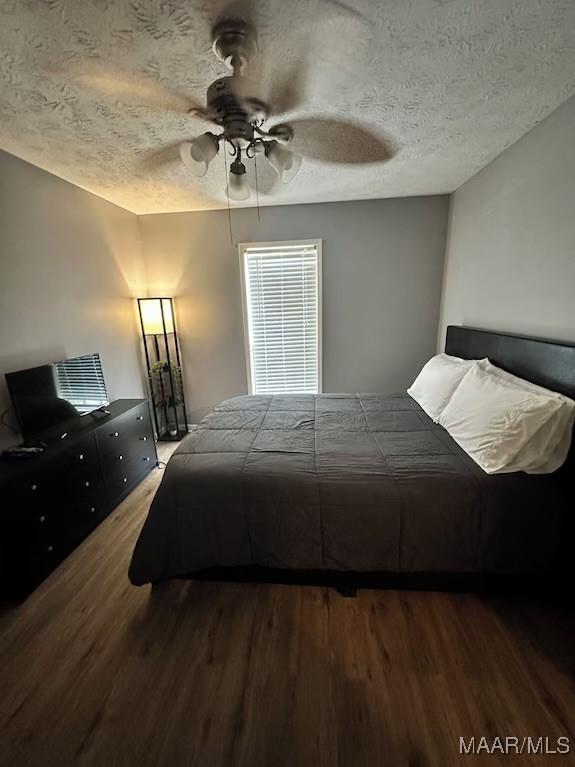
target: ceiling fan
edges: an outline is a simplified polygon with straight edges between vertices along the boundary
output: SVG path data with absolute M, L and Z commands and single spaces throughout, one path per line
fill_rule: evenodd
M 276 181 L 287 183 L 293 179 L 302 164 L 302 155 L 320 162 L 350 164 L 381 163 L 391 156 L 389 144 L 369 128 L 345 119 L 324 116 L 299 118 L 269 124 L 302 105 L 305 88 L 304 78 L 312 72 L 322 100 L 336 103 L 341 91 L 341 75 L 345 69 L 344 54 L 340 57 L 336 46 L 323 44 L 321 37 L 322 25 L 317 23 L 308 25 L 320 34 L 319 45 L 300 31 L 299 36 L 301 55 L 295 57 L 279 83 L 273 83 L 266 89 L 267 99 L 259 98 L 259 87 L 246 75 L 258 53 L 257 34 L 248 14 L 231 12 L 216 22 L 212 30 L 212 51 L 231 73 L 215 80 L 207 89 L 205 106 L 137 73 L 122 75 L 99 64 L 93 69 L 82 67 L 77 73 L 68 75 L 82 85 L 139 107 L 167 109 L 209 121 L 218 128 L 177 144 L 181 160 L 195 176 L 205 176 L 211 163 L 221 149 L 226 159 L 227 182 L 226 190 L 230 199 L 241 201 L 249 199 L 251 180 L 246 172 L 246 160 L 253 161 L 256 168 L 256 190 L 269 192 L 276 188 Z M 331 18 L 337 18 L 338 13 L 358 21 L 344 3 L 330 0 L 335 8 Z M 157 166 L 171 158 L 171 146 L 158 151 L 150 162 Z M 338 66 L 320 67 L 327 51 L 338 57 Z M 357 80 L 357 72 L 352 72 L 353 88 Z
M 294 128 L 288 123 L 280 123 L 265 130 L 264 125 L 272 112 L 268 104 L 253 94 L 253 83 L 244 76 L 244 71 L 257 52 L 257 39 L 253 27 L 247 22 L 240 19 L 224 19 L 217 23 L 213 30 L 213 51 L 233 74 L 216 79 L 208 88 L 206 109 L 191 108 L 189 113 L 211 121 L 222 129 L 221 133 L 206 132 L 191 141 L 184 141 L 179 148 L 182 161 L 198 177 L 206 174 L 209 164 L 217 154 L 221 146 L 228 149 L 233 159 L 229 166 L 228 185 L 228 194 L 231 199 L 242 201 L 249 198 L 250 192 L 243 158 L 254 159 L 258 154 L 266 159 L 284 183 L 291 181 L 297 173 L 302 163 L 302 157 L 288 147 L 294 136 Z

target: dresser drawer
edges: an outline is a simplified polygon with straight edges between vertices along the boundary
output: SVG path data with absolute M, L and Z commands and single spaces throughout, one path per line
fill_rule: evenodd
M 20 554 L 20 565 L 23 569 L 24 575 L 19 585 L 22 590 L 26 592 L 34 588 L 53 570 L 63 561 L 74 548 L 74 544 L 68 539 L 55 537 L 42 541 L 30 541 L 23 549 Z
M 74 522 L 77 517 L 77 511 L 81 510 L 88 515 L 93 507 L 95 513 L 99 513 L 106 504 L 106 495 L 103 481 L 98 474 L 90 475 L 90 479 L 63 478 L 58 496 L 54 495 L 46 499 L 36 499 L 36 503 L 30 503 L 25 506 L 16 506 L 13 516 L 17 515 L 18 526 L 27 528 L 33 536 L 42 533 L 47 529 L 53 530 L 58 529 L 67 530 L 74 527 Z
M 50 509 L 39 510 L 35 512 L 30 512 L 26 515 L 25 526 L 21 528 L 21 535 L 26 545 L 42 546 L 44 544 L 49 545 L 61 537 L 66 528 L 66 523 L 61 509 Z
M 33 467 L 30 472 L 12 483 L 8 490 L 8 509 L 9 513 L 18 515 L 43 509 L 52 503 L 58 492 L 58 486 L 57 475 L 45 466 L 41 468 Z
M 147 404 L 143 403 L 142 405 L 115 419 L 111 425 L 105 425 L 100 428 L 97 436 L 100 452 L 103 458 L 110 454 L 123 455 L 129 451 L 132 445 L 153 441 L 153 433 Z
M 66 504 L 69 504 L 78 501 L 82 502 L 91 497 L 102 486 L 103 482 L 102 475 L 98 467 L 91 471 L 85 470 L 74 474 L 63 479 L 60 492 L 63 500 L 67 496 Z
M 62 540 L 77 537 L 78 533 L 88 528 L 96 521 L 107 515 L 109 508 L 105 491 L 102 484 L 83 500 L 74 499 L 71 504 L 52 505 L 44 509 L 28 513 L 21 527 L 21 537 L 26 540 L 37 543 L 48 545 L 61 542 Z
M 93 434 L 76 443 L 69 449 L 65 451 L 63 458 L 68 472 L 80 472 L 93 470 L 97 469 L 99 463 L 98 454 L 95 436 Z
M 90 496 L 76 502 L 70 507 L 67 514 L 69 535 L 75 536 L 78 532 L 82 533 L 92 528 L 109 513 L 110 507 L 104 485 L 102 483 L 97 489 L 93 490 Z
M 121 461 L 117 460 L 116 456 L 111 456 L 106 460 L 104 473 L 107 482 L 110 479 L 116 480 L 128 475 L 139 474 L 157 463 L 157 457 L 154 443 L 145 443 L 144 445 L 140 445 L 138 449 L 129 452 L 127 458 Z
M 152 445 L 141 453 L 138 457 L 134 459 L 133 463 L 138 467 L 140 472 L 146 471 L 157 465 L 158 461 L 155 446 Z
M 106 484 L 108 491 L 108 496 L 111 503 L 113 505 L 130 490 L 140 482 L 144 475 L 148 473 L 157 463 L 156 453 L 154 444 L 152 445 L 134 459 L 117 467 L 113 470 L 108 471 L 106 475 Z
M 72 494 L 79 493 L 82 498 L 88 490 L 102 483 L 102 477 L 94 435 L 90 439 L 82 440 L 74 446 L 43 462 L 37 466 L 30 466 L 30 470 L 11 483 L 8 495 L 11 506 L 19 513 L 34 513 L 51 508 L 57 508 L 68 503 Z
M 133 437 L 131 440 L 126 440 L 123 445 L 118 446 L 121 450 L 111 451 L 102 456 L 102 463 L 104 476 L 111 474 L 120 474 L 126 471 L 124 467 L 139 459 L 145 463 L 156 462 L 156 455 L 155 444 L 152 439 L 141 440 Z

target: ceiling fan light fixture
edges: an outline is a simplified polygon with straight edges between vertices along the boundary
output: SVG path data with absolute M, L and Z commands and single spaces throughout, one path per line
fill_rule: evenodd
M 243 201 L 249 198 L 250 194 L 249 186 L 247 182 L 246 169 L 243 163 L 237 158 L 230 166 L 228 186 L 228 192 L 230 199 L 237 201 Z
M 191 170 L 194 175 L 200 177 L 205 175 L 209 164 L 217 154 L 219 149 L 219 138 L 210 132 L 206 132 L 190 142 L 185 140 L 180 146 L 180 156 L 185 165 Z
M 290 152 L 291 157 L 288 164 L 285 168 L 281 178 L 282 182 L 286 184 L 290 182 L 296 176 L 299 171 L 302 164 L 302 157 L 298 154 Z
M 277 173 L 283 183 L 289 183 L 295 176 L 301 167 L 302 161 L 302 157 L 286 149 L 279 144 L 275 139 L 266 144 L 266 157 L 271 165 Z

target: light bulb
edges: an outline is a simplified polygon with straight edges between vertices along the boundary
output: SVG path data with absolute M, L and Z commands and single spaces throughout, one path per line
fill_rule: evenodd
M 230 166 L 228 189 L 228 193 L 230 198 L 236 201 L 242 201 L 248 199 L 250 195 L 247 179 L 245 166 L 243 164 L 238 158 Z
M 209 164 L 216 155 L 219 148 L 218 138 L 210 132 L 206 132 L 192 141 L 185 141 L 180 146 L 180 156 L 185 165 L 191 170 L 194 175 L 200 177 L 205 175 Z
M 302 163 L 302 158 L 298 155 L 284 148 L 276 140 L 266 143 L 266 157 L 274 169 L 278 174 L 283 183 L 289 183 L 297 173 Z

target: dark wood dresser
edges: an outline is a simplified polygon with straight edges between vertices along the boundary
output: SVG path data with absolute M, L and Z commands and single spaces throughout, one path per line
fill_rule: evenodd
M 42 456 L 18 461 L 0 461 L 0 591 L 3 599 L 21 599 L 37 586 L 146 476 L 158 463 L 154 437 L 147 400 L 116 400 L 108 407 L 109 416 L 100 412 L 83 418 L 64 438 L 61 434 L 42 436 L 46 446 Z

